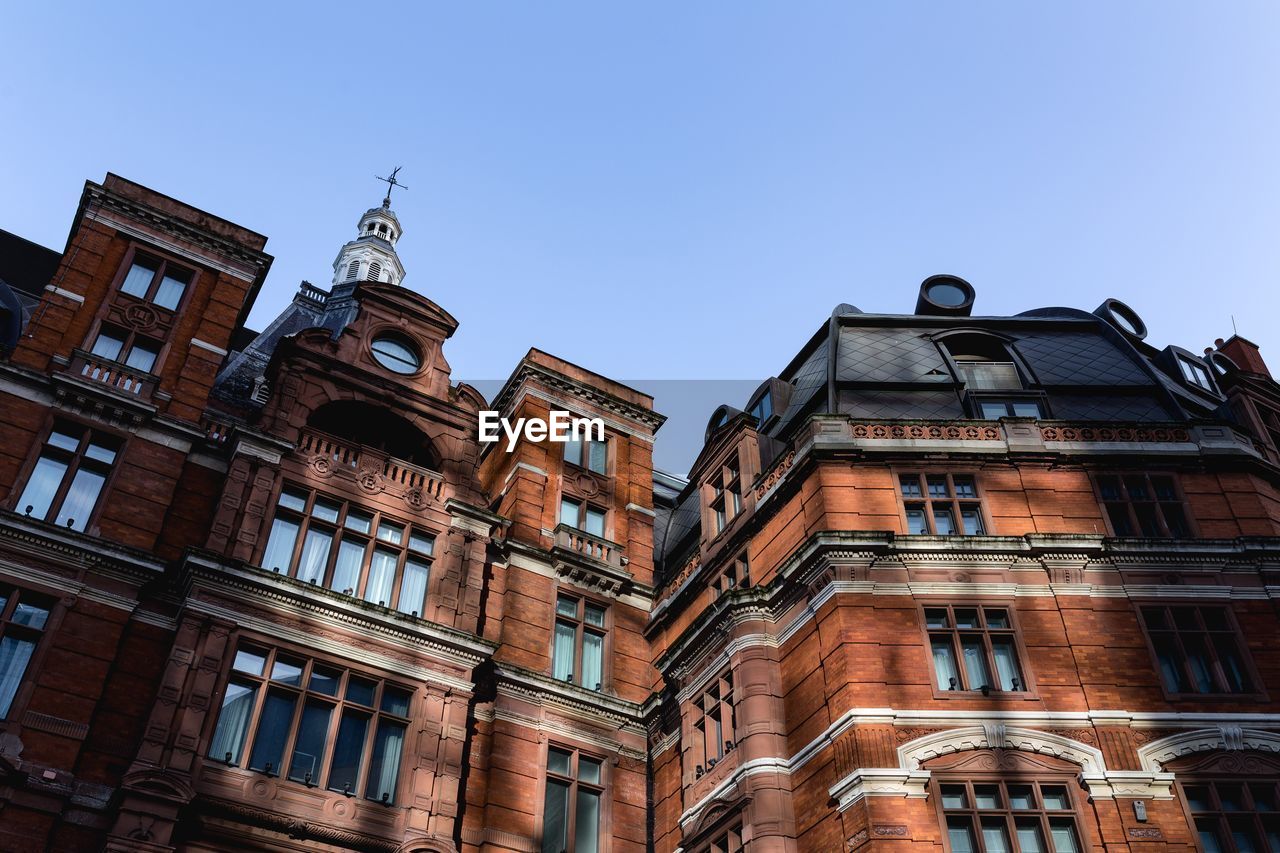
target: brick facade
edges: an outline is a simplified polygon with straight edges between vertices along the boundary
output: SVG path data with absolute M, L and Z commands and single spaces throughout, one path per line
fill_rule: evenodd
M 443 307 L 390 281 L 337 277 L 329 292 L 304 283 L 288 310 L 260 335 L 242 324 L 271 264 L 263 236 L 113 175 L 87 186 L 59 265 L 0 374 L 0 700 L 0 848 L 7 850 L 362 850 L 392 853 L 816 851 L 1000 849 L 1202 850 L 1209 833 L 1280 833 L 1277 574 L 1280 570 L 1280 392 L 1253 344 L 1234 337 L 1200 361 L 1207 379 L 1115 325 L 1113 300 L 1091 315 L 1054 308 L 1006 319 L 928 312 L 888 319 L 842 305 L 781 375 L 766 382 L 745 410 L 718 408 L 687 480 L 653 470 L 653 446 L 663 421 L 647 395 L 533 348 L 492 401 L 452 379 L 443 345 L 459 326 Z M 476 437 L 481 409 L 513 419 L 564 411 L 604 423 L 605 443 L 584 449 L 522 439 L 511 452 Z M 387 209 L 366 213 L 371 244 L 377 222 L 399 224 Z

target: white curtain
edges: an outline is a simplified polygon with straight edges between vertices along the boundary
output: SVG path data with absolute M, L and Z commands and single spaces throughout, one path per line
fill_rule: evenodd
M 959 679 L 959 674 L 956 669 L 953 651 L 950 640 L 935 640 L 932 645 L 934 666 L 938 685 L 941 690 L 951 690 L 953 682 L 957 690 L 964 688 Z
M 553 677 L 559 680 L 566 680 L 572 675 L 575 653 L 575 630 L 573 626 L 557 621 L 555 628 L 553 651 Z
M 1067 822 L 1053 822 L 1050 829 L 1052 841 L 1055 853 L 1078 853 L 1079 848 L 1073 827 Z
M 386 604 L 390 601 L 392 587 L 397 561 L 397 555 L 380 549 L 375 549 L 371 562 L 369 578 L 364 598 L 369 602 Z
M 289 570 L 296 541 L 299 531 L 299 524 L 288 519 L 276 518 L 273 522 L 267 545 L 262 560 L 262 567 L 268 570 L 280 569 L 283 573 Z
M 302 552 L 300 558 L 296 577 L 301 581 L 318 583 L 322 582 L 329 555 L 333 537 L 330 533 L 314 529 L 309 529 L 306 535 Z
M 105 480 L 104 474 L 81 467 L 76 473 L 55 521 L 58 526 L 69 526 L 76 531 L 83 531 L 95 506 Z
M 581 685 L 586 688 L 592 690 L 600 689 L 602 682 L 603 636 L 589 632 L 584 632 L 583 639 L 582 671 Z
M 224 697 L 221 711 L 209 751 L 210 758 L 221 761 L 230 752 L 232 763 L 238 763 L 246 734 L 249 720 L 254 704 L 256 688 L 232 681 L 228 684 Z
M 994 825 L 985 825 L 985 820 L 982 830 L 984 846 L 987 853 L 1010 853 L 1009 841 L 1004 824 Z
M 181 300 L 186 284 L 167 275 L 163 277 L 153 302 L 159 306 L 172 310 L 176 308 Z
M 1039 824 L 1020 825 L 1016 829 L 1018 843 L 1021 853 L 1045 853 L 1045 847 Z
M 43 520 L 49 511 L 52 500 L 67 470 L 67 463 L 43 456 L 38 461 L 15 508 L 18 513 L 25 513 L 28 506 L 32 507 L 31 516 Z
M 0 719 L 7 716 L 12 702 L 24 675 L 28 663 L 35 647 L 35 643 L 29 640 L 12 637 L 4 637 L 0 642 Z
M 154 269 L 135 263 L 131 268 L 120 288 L 125 293 L 139 297 L 145 297 L 155 273 Z
M 966 673 L 969 681 L 967 689 L 976 690 L 985 685 L 991 685 L 981 641 L 976 639 L 962 639 L 962 649 Z
M 1026 686 L 1022 681 L 1017 662 L 1013 641 L 1009 639 L 994 639 L 992 646 L 1000 689 L 1005 691 L 1016 690 L 1025 690 Z M 1013 684 L 1017 680 L 1017 685 Z
M 376 735 L 372 765 L 366 787 L 366 796 L 379 801 L 384 793 L 389 796 L 389 802 L 394 802 L 404 740 L 405 730 L 403 725 L 384 721 L 379 724 Z
M 398 605 L 400 612 L 416 614 L 421 617 L 424 613 L 424 602 L 429 570 L 425 564 L 412 560 L 407 560 L 406 563 Z
M 339 545 L 331 586 L 333 590 L 347 594 L 355 594 L 359 584 L 359 574 L 366 546 L 363 542 L 351 540 L 343 540 Z

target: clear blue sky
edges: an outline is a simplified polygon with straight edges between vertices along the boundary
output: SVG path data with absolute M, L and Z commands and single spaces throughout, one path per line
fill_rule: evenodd
M 1147 321 L 1153 342 L 1198 350 L 1231 331 L 1231 314 L 1280 369 L 1274 317 L 1280 268 L 1280 3 L 1106 2 L 646 3 L 192 4 L 7 4 L 0 95 L 0 226 L 61 250 L 83 181 L 113 171 L 266 234 L 276 261 L 251 322 L 261 328 L 305 279 L 328 286 L 334 255 L 383 188 L 373 177 L 398 164 L 411 191 L 397 196 L 408 285 L 452 311 L 463 325 L 446 351 L 457 377 L 502 378 L 532 344 L 616 378 L 761 378 L 778 372 L 839 301 L 880 312 L 911 312 L 920 279 L 944 270 L 968 278 L 978 290 L 977 313 L 1009 313 L 1055 303 L 1090 309 L 1111 295 L 1129 302 Z

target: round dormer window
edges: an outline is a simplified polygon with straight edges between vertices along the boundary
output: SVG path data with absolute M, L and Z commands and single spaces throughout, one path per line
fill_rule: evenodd
M 421 366 L 421 358 L 416 348 L 405 339 L 397 335 L 383 334 L 375 337 L 371 344 L 371 350 L 374 358 L 380 365 L 393 372 L 404 375 L 415 374 Z

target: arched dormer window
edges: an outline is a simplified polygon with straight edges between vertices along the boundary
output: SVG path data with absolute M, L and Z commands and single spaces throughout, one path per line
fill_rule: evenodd
M 377 281 L 381 281 L 381 263 L 375 261 L 370 264 L 368 279 L 370 280 Z
M 957 380 L 962 384 L 965 400 L 972 416 L 984 419 L 998 419 L 1004 417 L 1045 418 L 1047 408 L 1044 394 L 1030 389 L 1033 382 L 1029 369 L 1016 353 L 1011 340 L 1001 336 L 974 330 L 948 333 L 937 337 L 935 341 L 947 357 Z
M 353 260 L 348 267 L 346 279 L 348 281 L 352 281 L 357 278 L 360 266 L 359 261 Z

